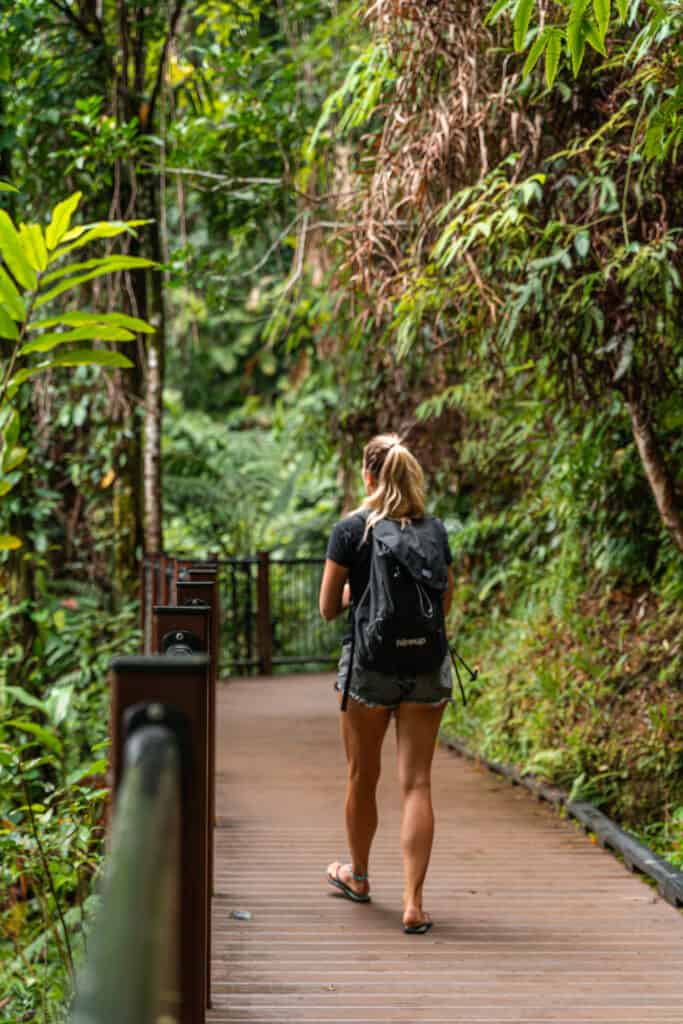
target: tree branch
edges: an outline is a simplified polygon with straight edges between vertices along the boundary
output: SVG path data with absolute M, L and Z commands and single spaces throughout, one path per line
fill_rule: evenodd
M 202 177 L 216 181 L 226 186 L 257 184 L 269 184 L 278 185 L 282 184 L 282 178 L 256 177 L 236 177 L 232 178 L 220 173 L 213 172 L 197 169 L 173 167 L 166 167 L 166 173 L 171 174 Z M 144 166 L 154 166 L 149 163 Z
M 65 17 L 87 38 L 91 40 L 96 40 L 100 42 L 105 42 L 100 32 L 92 29 L 85 20 L 79 17 L 66 1 L 62 2 L 59 0 L 48 0 L 48 3 Z
M 127 102 L 129 98 L 129 33 L 127 9 L 125 0 L 117 0 L 117 9 L 119 30 L 119 44 L 121 51 L 121 91 Z M 125 101 L 123 115 L 125 120 L 128 116 L 128 103 Z
M 179 21 L 184 9 L 185 4 L 185 0 L 176 0 L 174 8 L 170 19 L 169 30 L 163 45 L 158 65 L 155 83 L 150 97 L 147 122 L 150 126 L 152 124 L 155 108 L 160 92 L 169 48 L 175 37 Z

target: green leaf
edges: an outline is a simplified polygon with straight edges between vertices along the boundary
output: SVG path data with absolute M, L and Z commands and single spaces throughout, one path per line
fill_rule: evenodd
M 44 275 L 41 284 L 46 285 L 63 278 L 68 275 L 99 269 L 107 270 L 128 269 L 125 262 L 136 257 L 130 257 L 119 254 L 115 254 L 107 256 L 95 258 L 75 264 L 70 264 Z
M 70 709 L 74 693 L 74 683 L 55 687 L 52 691 L 46 703 L 48 707 L 48 716 L 50 721 L 53 726 L 58 727 L 66 718 Z
M 7 389 L 7 398 L 12 399 L 20 386 L 33 376 L 43 370 L 48 368 L 46 364 L 42 364 L 37 366 L 24 368 L 16 373 L 9 382 Z
M 114 313 L 67 312 L 42 321 L 35 321 L 28 325 L 28 330 L 32 331 L 60 325 L 71 326 L 100 324 L 104 325 L 119 326 L 138 333 L 149 334 L 155 333 L 155 329 L 144 321 L 138 318 L 121 313 Z
M 0 192 L 18 193 L 20 191 L 16 187 L 8 183 L 0 181 Z
M 131 360 L 117 352 L 106 350 L 74 350 L 69 352 L 63 353 L 30 367 L 26 367 L 15 374 L 9 383 L 7 391 L 7 399 L 12 399 L 22 384 L 38 374 L 59 366 L 77 366 L 88 365 L 127 369 L 133 366 Z
M 4 439 L 4 442 L 7 447 L 14 446 L 18 440 L 20 428 L 20 417 L 18 411 L 6 405 L 2 411 L 2 425 L 0 429 Z
M 9 493 L 18 481 L 14 480 L 6 479 L 0 479 L 0 497 L 4 497 L 8 493 Z
M 586 37 L 586 25 L 584 19 L 584 14 L 588 4 L 588 0 L 575 0 L 567 25 L 567 42 L 572 61 L 572 67 L 574 75 L 578 74 L 584 58 Z
M 575 38 L 574 46 L 570 49 L 572 60 L 572 68 L 574 76 L 577 76 L 581 67 L 585 53 L 585 44 L 586 40 L 584 35 L 580 34 Z
M 38 698 L 32 695 L 20 686 L 8 685 L 5 689 L 6 693 L 15 700 L 28 706 L 33 707 L 45 713 L 45 703 Z
M 24 355 L 34 352 L 47 352 L 63 344 L 76 341 L 95 340 L 117 342 L 124 342 L 134 340 L 135 335 L 128 330 L 122 328 L 114 327 L 93 325 L 74 329 L 69 331 L 44 334 L 24 344 L 20 350 L 19 354 Z
M 89 233 L 99 232 L 98 237 L 112 237 L 132 228 L 150 223 L 150 219 L 137 219 L 129 221 L 100 221 L 76 226 L 66 233 L 63 239 L 64 242 L 69 242 L 75 239 L 81 238 L 85 233 Z
M 548 38 L 548 29 L 538 34 L 530 50 L 524 65 L 522 74 L 524 78 L 533 70 L 544 51 Z
M 48 261 L 48 257 L 47 250 L 41 227 L 37 224 L 27 225 L 21 223 L 19 233 L 20 241 L 26 257 L 33 269 L 39 272 L 43 271 L 47 267 Z
M 24 302 L 16 286 L 4 269 L 0 266 L 0 301 L 14 321 L 23 322 L 26 316 L 26 310 Z
M 4 210 L 0 210 L 0 250 L 5 261 L 16 281 L 26 289 L 34 289 L 37 283 L 37 279 L 35 271 L 27 259 L 22 246 L 19 235 L 10 217 Z
M 20 446 L 15 446 L 5 451 L 2 463 L 2 469 L 4 473 L 8 473 L 15 469 L 24 462 L 28 454 L 28 450 L 24 447 Z
M 611 0 L 593 0 L 593 9 L 603 43 L 608 28 L 611 12 Z
M 604 38 L 600 33 L 597 26 L 592 22 L 588 22 L 584 24 L 585 32 L 585 37 L 587 41 L 592 47 L 595 50 L 603 56 L 607 57 L 608 55 L 604 43 Z
M 582 230 L 577 233 L 574 239 L 574 246 L 579 258 L 584 259 L 588 253 L 590 248 L 590 233 L 586 230 Z
M 534 0 L 518 0 L 517 8 L 515 12 L 514 21 L 514 48 L 519 53 L 524 47 L 531 17 L 534 7 Z
M 57 205 L 53 210 L 51 221 L 46 230 L 46 245 L 49 250 L 54 250 L 68 230 L 70 225 L 71 219 L 82 197 L 82 192 L 75 192 L 69 197 Z
M 127 269 L 143 269 L 158 266 L 151 260 L 138 257 L 120 257 L 108 257 L 108 265 L 64 281 L 46 293 L 40 295 L 35 304 L 35 308 L 39 308 L 59 295 L 75 288 L 88 281 L 105 274 Z
M 623 22 L 627 21 L 629 5 L 629 0 L 617 0 L 617 6 L 620 19 Z
M 67 778 L 67 785 L 70 787 L 92 776 L 102 775 L 106 773 L 109 763 L 107 758 L 101 758 L 84 765 L 77 767 Z
M 32 735 L 44 745 L 58 754 L 61 754 L 63 748 L 61 742 L 57 736 L 46 728 L 28 720 L 18 719 L 10 719 L 7 724 L 28 733 Z
M 2 535 L 0 533 L 0 551 L 16 550 L 21 547 L 23 542 L 16 536 L 6 534 Z
M 14 341 L 18 340 L 19 336 L 19 330 L 14 320 L 9 315 L 4 307 L 0 305 L 0 337 Z
M 508 8 L 512 5 L 513 0 L 496 0 L 493 6 L 486 16 L 484 22 L 485 25 L 489 25 L 496 21 L 499 16 Z
M 58 355 L 51 361 L 50 366 L 76 366 L 89 365 L 116 368 L 131 368 L 134 364 L 129 358 L 118 352 L 107 350 L 88 350 L 84 349 L 62 353 Z
M 63 246 L 52 255 L 50 262 L 55 262 L 70 252 L 86 245 L 93 240 L 115 237 L 124 233 L 135 234 L 134 227 L 149 223 L 149 220 L 134 220 L 126 222 L 100 222 L 93 224 L 83 225 L 73 229 L 63 237 L 62 241 L 66 242 L 75 239 L 71 244 Z

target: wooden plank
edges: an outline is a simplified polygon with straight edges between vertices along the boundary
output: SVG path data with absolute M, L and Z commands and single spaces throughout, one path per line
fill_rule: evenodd
M 218 691 L 219 730 L 213 968 L 214 1007 L 207 1018 L 211 1024 L 291 1022 L 475 1024 L 681 1024 L 683 917 L 572 823 L 522 789 L 440 749 L 433 770 L 437 829 L 425 903 L 436 922 L 428 936 L 405 936 L 401 930 L 400 818 L 393 729 L 387 737 L 379 795 L 380 825 L 370 865 L 373 902 L 358 906 L 337 897 L 324 881 L 326 863 L 346 855 L 343 815 L 345 769 L 331 675 L 232 681 Z M 251 911 L 251 920 L 234 920 L 233 910 Z
M 520 772 L 516 767 L 486 760 L 475 755 L 458 739 L 448 737 L 443 740 L 446 747 L 471 760 L 477 761 L 496 774 L 502 775 L 515 785 L 523 785 L 538 799 L 545 800 L 559 807 L 565 807 L 568 814 L 582 824 L 586 830 L 595 834 L 602 847 L 622 856 L 628 870 L 641 872 L 656 882 L 660 895 L 675 907 L 683 907 L 683 872 L 668 863 L 630 834 L 623 830 L 593 805 L 584 801 L 570 801 L 563 790 L 547 784 L 531 775 Z

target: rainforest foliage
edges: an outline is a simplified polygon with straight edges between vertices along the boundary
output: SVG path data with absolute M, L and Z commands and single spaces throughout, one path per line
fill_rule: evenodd
M 359 498 L 358 461 L 364 440 L 381 429 L 400 430 L 426 466 L 432 507 L 447 523 L 458 571 L 451 632 L 480 673 L 466 708 L 453 705 L 446 726 L 489 757 L 511 761 L 593 801 L 683 865 L 683 567 L 683 174 L 683 12 L 677 0 L 440 0 L 354 0 L 167 0 L 19 0 L 0 9 L 0 575 L 0 792 L 1 1012 L 7 1020 L 62 1020 L 91 909 L 103 828 L 108 659 L 137 647 L 136 582 L 141 551 L 321 554 L 330 525 Z

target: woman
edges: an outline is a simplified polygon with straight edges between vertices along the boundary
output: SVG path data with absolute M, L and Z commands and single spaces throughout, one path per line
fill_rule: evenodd
M 406 933 L 425 934 L 433 923 L 423 908 L 423 888 L 433 841 L 434 820 L 431 798 L 431 768 L 441 716 L 452 695 L 448 656 L 439 670 L 417 675 L 385 674 L 352 665 L 347 713 L 341 716 L 341 729 L 349 769 L 345 809 L 351 864 L 331 863 L 327 872 L 328 882 L 353 902 L 369 902 L 368 870 L 370 850 L 378 822 L 376 792 L 381 766 L 381 749 L 391 715 L 395 713 L 399 772 L 402 802 L 401 843 L 404 866 L 403 928 Z M 424 478 L 420 465 L 396 434 L 374 436 L 363 452 L 363 475 L 367 496 L 361 508 L 335 525 L 329 541 L 320 594 L 320 612 L 327 621 L 333 619 L 352 602 L 357 603 L 369 583 L 372 527 L 381 519 L 416 520 L 424 516 Z M 453 590 L 452 559 L 444 526 L 436 520 L 443 537 L 443 550 L 448 569 L 448 585 L 444 597 L 444 612 L 449 611 Z M 347 675 L 350 643 L 344 641 L 335 688 L 341 692 Z

